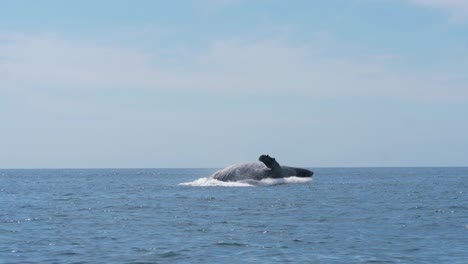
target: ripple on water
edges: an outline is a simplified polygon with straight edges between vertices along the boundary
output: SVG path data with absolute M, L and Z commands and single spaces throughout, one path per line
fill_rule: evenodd
M 160 257 L 163 258 L 171 258 L 175 257 L 180 256 L 180 254 L 174 251 L 169 251 L 165 252 L 157 255 Z
M 227 242 L 221 241 L 219 243 L 218 241 L 215 245 L 220 246 L 224 246 L 241 247 L 248 247 L 249 245 L 244 243 L 232 242 Z

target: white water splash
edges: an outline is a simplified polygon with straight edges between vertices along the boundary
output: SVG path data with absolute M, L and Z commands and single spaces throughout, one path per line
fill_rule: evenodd
M 203 187 L 214 186 L 235 187 L 247 187 L 254 186 L 247 183 L 241 182 L 225 182 L 214 179 L 210 177 L 204 177 L 206 178 L 201 178 L 197 180 L 191 182 L 179 183 L 178 185 L 186 186 Z
M 275 178 L 269 178 L 263 179 L 259 181 L 255 180 L 246 180 L 234 182 L 226 182 L 217 180 L 210 177 L 204 177 L 206 178 L 201 178 L 191 182 L 188 182 L 177 184 L 182 186 L 205 187 L 213 186 L 232 187 L 245 187 L 266 186 L 270 186 L 282 184 L 303 184 L 311 182 L 311 178 L 292 177 L 273 179 Z

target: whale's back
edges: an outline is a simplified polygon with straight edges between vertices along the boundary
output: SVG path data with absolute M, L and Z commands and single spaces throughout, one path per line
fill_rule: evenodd
M 245 180 L 249 179 L 260 180 L 266 177 L 270 169 L 266 167 L 263 163 L 245 163 L 243 164 L 238 164 L 232 165 L 214 173 L 212 176 L 215 179 L 222 181 L 236 181 Z

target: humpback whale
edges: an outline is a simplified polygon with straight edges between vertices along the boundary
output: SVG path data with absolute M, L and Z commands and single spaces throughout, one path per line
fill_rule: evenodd
M 273 158 L 268 155 L 262 155 L 258 158 L 261 163 L 249 163 L 237 164 L 229 166 L 223 169 L 216 172 L 212 176 L 212 178 L 221 181 L 229 182 L 230 181 L 237 181 L 253 179 L 254 180 L 261 180 L 267 178 L 284 178 L 293 176 L 300 177 L 312 177 L 313 173 L 312 171 L 306 169 L 284 166 L 280 166 L 278 162 Z

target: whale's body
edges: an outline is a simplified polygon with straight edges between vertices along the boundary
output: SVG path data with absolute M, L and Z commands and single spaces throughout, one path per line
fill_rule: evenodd
M 261 180 L 267 178 L 282 178 L 294 176 L 301 177 L 312 177 L 313 173 L 312 171 L 305 169 L 298 168 L 285 166 L 281 166 L 277 163 L 275 159 L 267 155 L 263 155 L 258 158 L 263 163 L 249 163 L 237 164 L 229 166 L 223 169 L 216 172 L 212 175 L 213 179 L 224 181 L 239 181 L 252 179 L 253 180 Z

